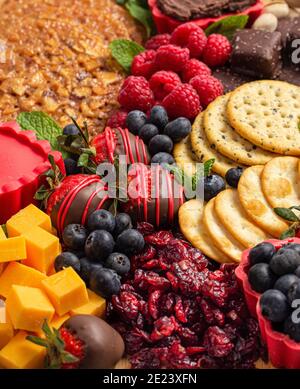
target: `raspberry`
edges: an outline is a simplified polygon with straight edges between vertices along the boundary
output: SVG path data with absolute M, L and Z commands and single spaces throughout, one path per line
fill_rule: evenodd
M 188 82 L 194 77 L 200 75 L 211 75 L 211 71 L 209 67 L 202 62 L 196 59 L 190 59 L 185 66 L 182 73 L 182 78 L 184 82 Z
M 147 50 L 135 56 L 132 63 L 131 68 L 131 73 L 135 76 L 142 76 L 146 78 L 147 79 L 149 79 L 154 72 L 155 71 L 154 64 L 155 59 L 156 55 L 156 51 L 152 50 Z
M 187 46 L 190 51 L 190 56 L 196 58 L 200 58 L 202 54 L 207 42 L 207 38 L 204 32 L 200 27 L 196 30 L 191 32 L 191 33 L 188 39 L 188 43 Z
M 187 47 L 189 39 L 190 34 L 194 31 L 196 31 L 200 29 L 202 32 L 202 30 L 196 23 L 192 22 L 188 22 L 180 25 L 174 30 L 171 36 L 171 44 L 177 45 L 183 47 Z
M 194 119 L 201 110 L 200 101 L 196 91 L 191 85 L 187 84 L 181 84 L 176 87 L 169 95 L 165 97 L 162 104 L 167 111 L 170 117 L 174 118 L 181 117 L 185 117 L 189 119 Z
M 171 71 L 162 71 L 164 70 L 156 72 L 149 81 L 150 88 L 151 88 L 153 92 L 156 99 L 160 101 L 162 101 L 177 85 L 181 83 L 179 76 L 175 73 Z
M 155 61 L 155 65 L 157 70 L 170 70 L 175 72 L 179 72 L 182 70 L 189 59 L 189 50 L 185 48 L 181 48 L 177 46 L 173 45 L 164 45 L 158 49 Z
M 230 55 L 232 51 L 232 47 L 229 41 L 225 36 L 218 34 L 213 34 L 208 37 L 206 46 L 203 51 L 202 59 L 208 66 L 212 67 L 223 66 L 229 59 Z
M 201 105 L 205 107 L 209 104 L 219 96 L 223 94 L 223 86 L 221 82 L 219 80 L 212 76 L 202 75 L 194 77 L 190 81 L 190 83 L 197 92 L 199 96 Z
M 160 34 L 155 36 L 151 38 L 146 42 L 145 47 L 148 50 L 156 50 L 160 48 L 161 46 L 170 44 L 171 39 L 171 35 L 166 33 L 164 34 Z
M 144 77 L 130 76 L 125 79 L 118 97 L 118 100 L 121 105 L 129 111 L 136 110 L 140 110 L 145 112 L 153 106 L 154 102 L 154 97 L 153 93 L 150 88 L 147 80 Z
M 126 128 L 126 119 L 128 114 L 127 111 L 123 110 L 120 110 L 112 114 L 107 123 L 107 126 L 113 128 L 118 128 L 118 127 L 122 128 Z

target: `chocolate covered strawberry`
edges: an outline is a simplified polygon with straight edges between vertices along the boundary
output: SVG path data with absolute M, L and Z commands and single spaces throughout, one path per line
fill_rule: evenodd
M 59 330 L 51 329 L 46 321 L 42 328 L 46 338 L 41 338 L 29 335 L 27 339 L 32 342 L 41 346 L 46 347 L 47 353 L 45 360 L 45 367 L 55 369 L 104 369 L 113 368 L 122 356 L 124 352 L 124 343 L 119 333 L 100 318 L 90 315 L 76 315 L 68 319 Z

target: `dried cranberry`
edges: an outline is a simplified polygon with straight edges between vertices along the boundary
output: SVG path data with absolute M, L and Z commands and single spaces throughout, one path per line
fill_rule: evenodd
M 163 261 L 164 260 L 158 259 L 153 259 L 143 264 L 142 267 L 144 269 L 154 269 L 161 270 L 165 271 L 169 269 L 170 266 Z
M 212 326 L 214 327 L 209 327 L 204 336 L 204 346 L 211 357 L 215 357 L 219 358 L 226 357 L 231 351 L 234 348 L 234 344 L 230 340 L 224 331 L 220 328 L 216 326 Z
M 136 259 L 141 263 L 149 261 L 155 258 L 157 253 L 155 248 L 153 246 L 149 245 L 147 245 L 143 253 L 142 253 L 138 255 L 134 256 L 134 259 Z
M 160 290 L 155 290 L 149 294 L 148 303 L 148 305 L 149 313 L 154 320 L 158 319 L 159 315 L 159 305 L 160 299 L 163 294 L 164 293 Z
M 207 276 L 205 272 L 198 272 L 195 264 L 187 260 L 184 260 L 178 263 L 174 263 L 172 266 L 172 271 L 178 279 L 179 287 L 182 293 L 186 295 L 200 293 L 206 277 Z
M 186 346 L 191 346 L 199 343 L 199 339 L 197 335 L 197 334 L 187 327 L 179 326 L 178 325 L 177 331 L 178 335 L 179 335 L 183 345 Z
M 172 239 L 173 241 L 173 234 L 169 231 L 159 231 L 146 236 L 145 239 L 146 243 L 151 244 L 155 246 L 162 247 L 169 243 Z
M 175 305 L 175 297 L 174 293 L 168 293 L 164 295 L 161 300 L 161 312 L 165 315 L 169 315 L 173 314 Z
M 160 361 L 151 348 L 144 348 L 130 357 L 129 360 L 133 369 L 158 369 L 160 366 Z
M 227 303 L 229 295 L 225 283 L 214 280 L 208 279 L 203 286 L 202 291 L 203 295 L 208 298 L 212 300 L 216 305 L 220 307 L 224 307 Z
M 131 331 L 127 332 L 125 336 L 124 335 L 126 346 L 126 352 L 130 355 L 131 355 L 137 352 L 142 348 L 145 347 L 145 344 L 150 343 L 150 339 L 149 334 L 146 333 L 146 332 L 136 328 L 133 328 Z
M 159 254 L 163 259 L 169 263 L 178 262 L 185 259 L 188 259 L 188 250 L 184 244 L 180 241 L 175 239 L 173 239 L 165 246 L 163 250 L 160 250 Z
M 193 247 L 189 247 L 188 250 L 188 254 L 190 261 L 194 262 L 197 266 L 198 271 L 203 271 L 208 265 L 208 260 L 202 253 L 202 252 L 197 249 Z
M 136 270 L 135 272 L 134 279 L 134 285 L 139 288 L 143 290 L 147 290 L 151 287 L 155 287 L 157 289 L 162 289 L 167 290 L 170 286 L 170 282 L 165 278 L 160 276 L 156 273 L 151 271 Z
M 112 298 L 112 304 L 114 309 L 125 319 L 130 319 L 128 320 L 136 319 L 138 314 L 139 308 L 139 302 L 137 298 L 132 293 L 128 292 L 121 292 L 118 296 L 114 295 Z
M 204 315 L 206 322 L 210 325 L 217 325 L 221 327 L 224 326 L 225 322 L 225 316 L 223 312 L 218 308 L 208 301 L 206 299 L 202 298 L 199 304 Z
M 177 323 L 173 315 L 170 317 L 164 316 L 154 322 L 154 328 L 149 338 L 153 341 L 157 341 L 165 337 L 171 336 L 174 331 L 175 331 L 177 327 Z
M 155 229 L 154 226 L 149 223 L 145 222 L 141 222 L 137 224 L 137 230 L 142 234 L 145 236 L 149 235 L 150 234 L 154 233 Z
M 174 306 L 175 315 L 176 319 L 182 323 L 186 323 L 187 321 L 187 317 L 186 317 L 182 301 L 181 297 L 177 296 L 176 295 L 175 301 L 176 299 L 175 308 Z

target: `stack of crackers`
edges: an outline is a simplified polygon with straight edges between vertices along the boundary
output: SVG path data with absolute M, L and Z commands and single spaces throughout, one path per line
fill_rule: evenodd
M 192 174 L 196 160 L 204 161 L 215 158 L 214 170 L 223 177 L 230 168 L 240 166 L 245 168 L 237 189 L 226 189 L 206 204 L 197 199 L 189 201 L 182 206 L 179 213 L 179 221 L 182 232 L 189 241 L 211 258 L 221 263 L 230 262 L 239 262 L 243 251 L 267 239 L 279 237 L 289 227 L 288 222 L 280 218 L 273 210 L 277 207 L 289 207 L 300 204 L 300 169 L 298 156 L 300 156 L 300 88 L 283 82 L 275 81 L 257 81 L 244 85 L 227 95 L 220 97 L 208 106 L 205 112 L 199 115 L 194 124 L 191 136 L 176 147 L 175 154 L 177 163 L 185 170 L 185 163 L 189 162 L 187 174 Z

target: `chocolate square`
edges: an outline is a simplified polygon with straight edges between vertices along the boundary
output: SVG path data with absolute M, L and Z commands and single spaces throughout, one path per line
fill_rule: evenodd
M 251 29 L 245 29 L 237 32 L 234 37 L 233 42 L 233 50 L 231 58 L 231 68 L 234 72 L 256 78 L 257 79 L 274 79 L 279 73 L 282 65 L 281 58 L 281 50 L 282 46 L 281 41 L 281 34 L 278 32 L 269 32 Z

